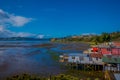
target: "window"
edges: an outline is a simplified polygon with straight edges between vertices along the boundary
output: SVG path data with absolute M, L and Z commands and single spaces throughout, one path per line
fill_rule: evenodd
M 68 62 L 68 59 L 64 59 L 64 62 Z
M 111 49 L 109 48 L 107 48 L 107 51 L 111 51 Z
M 97 62 L 98 61 L 98 57 L 96 57 Z
M 79 60 L 83 60 L 83 57 L 81 56 L 79 56 Z
M 72 59 L 75 59 L 75 56 L 72 56 Z
M 89 60 L 92 61 L 92 59 L 93 58 L 89 57 Z

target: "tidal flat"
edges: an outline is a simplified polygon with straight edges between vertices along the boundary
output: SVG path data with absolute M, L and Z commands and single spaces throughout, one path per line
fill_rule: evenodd
M 80 53 L 85 49 L 89 47 L 89 45 L 88 44 L 78 43 L 55 43 L 48 41 L 2 41 L 4 42 L 0 42 L 0 79 L 1 79 L 17 74 L 30 73 L 28 74 L 42 75 L 47 76 L 51 75 L 55 75 L 63 73 L 67 70 L 66 69 L 65 67 L 61 67 L 61 64 L 59 62 L 59 55 L 66 53 L 66 54 L 73 53 Z

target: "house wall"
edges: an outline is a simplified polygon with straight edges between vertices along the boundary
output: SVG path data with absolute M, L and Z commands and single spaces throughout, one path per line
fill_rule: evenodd
M 120 55 L 120 49 L 118 48 L 112 48 L 111 54 L 116 55 Z
M 102 63 L 102 59 L 98 58 L 92 58 L 92 60 L 93 62 L 98 64 L 101 63 Z
M 103 55 L 110 54 L 111 54 L 111 51 L 106 48 L 101 48 L 100 50 Z
M 119 71 L 117 67 L 107 66 L 105 66 L 104 70 L 111 71 Z
M 68 62 L 80 62 L 79 56 L 69 56 L 68 58 Z
M 120 55 L 120 48 L 101 48 L 99 49 L 102 54 L 105 55 L 112 55 L 110 54 L 115 55 Z
M 120 70 L 120 64 L 117 64 L 117 68 L 119 72 Z
M 85 57 L 79 56 L 69 56 L 68 61 L 69 62 L 73 62 L 77 63 L 75 62 L 80 63 L 92 63 L 92 62 L 89 57 Z M 72 58 L 74 57 L 74 59 Z

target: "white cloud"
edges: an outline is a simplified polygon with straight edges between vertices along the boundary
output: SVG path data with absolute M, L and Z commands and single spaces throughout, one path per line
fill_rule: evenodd
M 4 28 L 1 24 L 0 27 L 0 32 L 4 31 Z
M 32 37 L 37 36 L 35 34 L 22 32 L 14 32 L 6 29 L 0 26 L 0 37 L 4 37 L 2 38 L 9 37 Z
M 18 37 L 34 37 L 35 35 L 35 34 L 22 32 L 20 32 L 15 35 Z
M 24 26 L 24 25 L 32 20 L 32 18 L 28 18 L 21 16 L 17 16 L 13 14 L 8 14 L 10 13 L 3 11 L 1 8 L 0 10 L 0 37 L 34 37 L 35 35 L 36 34 L 21 32 L 14 32 L 7 29 L 8 25 L 13 25 L 11 26 L 19 27 Z
M 32 20 L 32 18 L 28 18 L 21 16 L 17 16 L 13 14 L 8 14 L 10 13 L 3 11 L 1 8 L 0 11 L 0 24 L 3 24 L 1 25 L 5 24 L 9 24 L 16 27 L 20 27 L 23 26 Z
M 83 33 L 80 35 L 98 35 L 95 33 Z
M 45 37 L 45 35 L 38 35 L 26 32 L 14 32 L 6 29 L 2 26 L 0 26 L 0 37 L 4 38 L 9 37 L 29 37 L 40 38 L 41 39 Z
M 5 12 L 1 9 L 0 8 L 0 13 L 4 13 Z
M 9 30 L 4 27 L 5 26 L 0 25 L 0 37 L 4 38 L 9 37 L 36 37 L 37 36 L 37 38 L 43 38 L 43 35 L 40 35 L 36 36 L 38 35 L 26 32 L 14 32 Z
M 40 39 L 45 37 L 45 35 L 41 35 L 43 34 L 39 35 L 38 34 L 37 38 L 41 38 Z
M 10 20 L 11 20 L 11 24 L 14 26 L 19 26 L 17 27 L 21 26 L 25 26 L 24 25 L 32 20 L 32 18 L 27 18 L 20 16 L 15 16 L 11 15 Z
M 9 13 L 4 11 L 1 9 L 0 10 L 0 37 L 33 37 L 40 38 L 40 39 L 45 37 L 45 35 L 38 35 L 30 33 L 24 32 L 15 32 L 8 30 L 7 26 L 8 28 L 10 24 L 11 25 L 15 27 L 21 27 L 28 23 L 32 20 L 34 19 L 30 18 L 27 18 L 25 17 L 12 14 Z

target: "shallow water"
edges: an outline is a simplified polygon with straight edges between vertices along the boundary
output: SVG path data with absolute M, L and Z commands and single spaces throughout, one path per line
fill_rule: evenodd
M 8 77 L 8 76 L 16 74 L 28 73 L 35 74 L 57 74 L 65 71 L 61 68 L 58 61 L 57 61 L 53 59 L 52 58 L 50 53 L 49 52 L 49 51 L 53 51 L 56 52 L 57 56 L 58 56 L 63 53 L 70 52 L 82 52 L 80 51 L 63 50 L 60 49 L 60 46 L 63 46 L 59 44 L 54 44 L 57 46 L 52 48 L 38 47 L 30 47 L 33 45 L 45 43 L 51 43 L 47 41 L 2 41 L 1 43 L 0 41 L 0 46 L 3 45 L 4 45 L 4 47 L 0 47 L 0 78 Z M 9 46 L 9 47 L 7 46 L 8 44 Z M 14 48 L 13 46 L 14 44 Z

